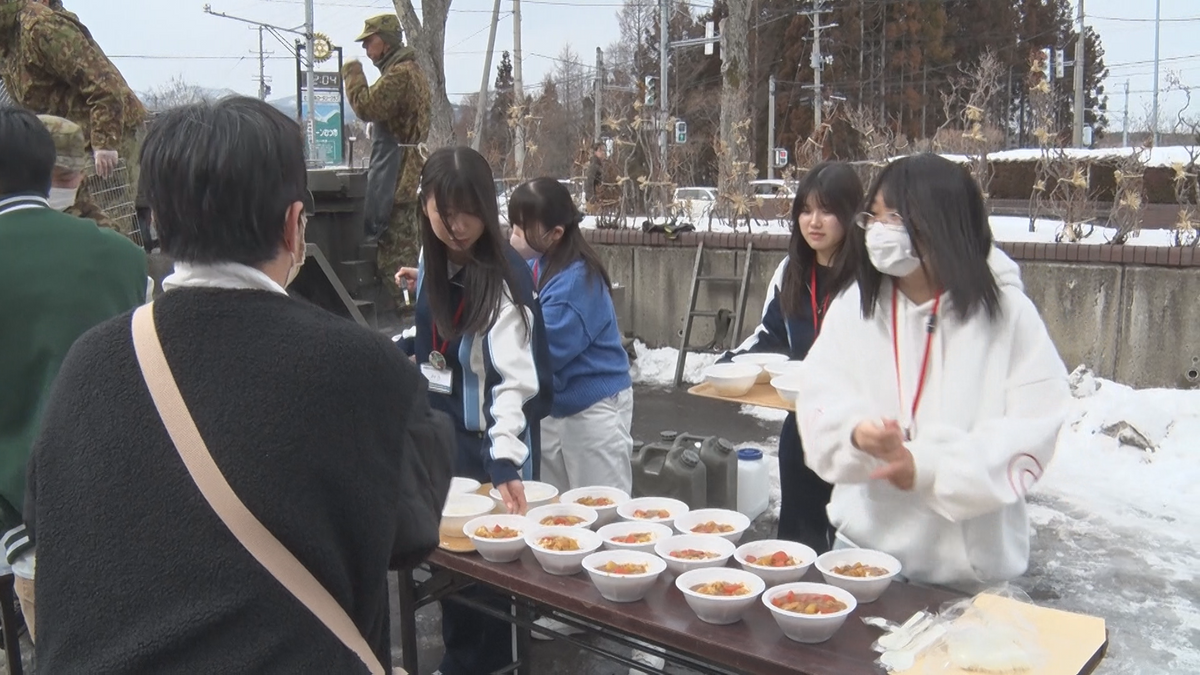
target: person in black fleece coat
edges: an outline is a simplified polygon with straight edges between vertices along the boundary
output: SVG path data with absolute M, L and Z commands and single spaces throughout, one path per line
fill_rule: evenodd
M 440 513 L 449 486 L 454 438 L 448 419 L 428 407 L 424 378 L 387 338 L 286 295 L 275 277 L 289 277 L 303 240 L 303 216 L 289 216 L 283 269 L 264 263 L 271 276 L 245 265 L 178 262 L 153 310 L 160 341 L 182 395 L 217 465 L 247 507 L 341 604 L 384 665 L 390 664 L 388 568 L 415 565 L 437 545 Z M 195 486 L 166 431 L 143 380 L 132 344 L 129 313 L 86 332 L 70 351 L 52 393 L 30 464 L 26 518 L 37 545 L 37 655 L 39 671 L 51 673 L 366 673 L 368 668 L 248 553 L 223 524 Z M 246 99 L 202 105 L 193 115 L 218 114 L 210 126 L 221 127 L 222 115 L 277 115 Z M 302 144 L 296 127 L 296 177 L 303 181 Z M 165 242 L 174 244 L 169 221 L 163 221 Z M 297 126 L 279 115 L 283 129 Z

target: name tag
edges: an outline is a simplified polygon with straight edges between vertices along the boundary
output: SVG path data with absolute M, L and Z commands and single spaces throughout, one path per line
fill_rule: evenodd
M 429 390 L 439 394 L 448 395 L 452 393 L 453 378 L 453 374 L 452 370 L 445 368 L 439 369 L 428 363 L 420 365 L 420 371 L 427 381 Z

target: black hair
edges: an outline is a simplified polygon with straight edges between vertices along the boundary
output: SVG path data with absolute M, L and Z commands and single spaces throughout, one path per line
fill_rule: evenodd
M 13 107 L 0 108 L 0 195 L 34 194 L 44 197 L 48 196 L 51 185 L 53 172 L 56 161 L 56 150 L 52 135 L 42 122 L 30 111 Z
M 199 263 L 234 262 L 254 266 L 275 258 L 283 244 L 286 214 L 294 203 L 308 200 L 304 139 L 299 125 L 274 107 L 257 99 L 239 96 L 181 106 L 161 114 L 152 125 L 141 148 L 141 189 L 158 229 L 163 250 L 177 260 Z
M 781 289 L 781 302 L 785 315 L 795 317 L 802 313 L 812 270 L 817 265 L 816 254 L 803 236 L 799 223 L 800 216 L 807 211 L 809 198 L 814 199 L 819 207 L 836 216 L 843 229 L 843 240 L 834 251 L 829 266 L 830 272 L 826 286 L 830 298 L 836 296 L 853 282 L 855 273 L 856 250 L 847 244 L 863 199 L 863 186 L 857 174 L 848 164 L 837 162 L 823 162 L 812 168 L 800 182 L 791 209 L 792 232 L 789 244 L 789 261 Z
M 502 301 L 506 294 L 516 306 L 525 306 L 515 292 L 519 282 L 507 256 L 509 246 L 501 231 L 492 170 L 484 157 L 468 147 L 441 148 L 431 154 L 423 167 L 418 195 L 421 206 L 419 219 L 425 271 L 422 282 L 429 294 L 429 304 L 438 333 L 449 341 L 465 334 L 482 334 L 491 328 L 498 317 Z M 447 222 L 459 213 L 474 216 L 483 221 L 483 233 L 469 252 L 471 260 L 462 271 L 465 303 L 460 325 L 455 325 L 456 308 L 451 307 L 447 248 L 435 234 L 425 208 L 431 198 L 440 217 Z M 527 314 L 520 312 L 527 332 L 531 329 Z
M 540 272 L 538 281 L 539 291 L 555 275 L 565 269 L 577 260 L 582 260 L 589 274 L 603 281 L 605 288 L 611 292 L 611 280 L 600 257 L 585 239 L 580 228 L 583 217 L 573 200 L 567 187 L 555 178 L 541 177 L 519 185 L 508 199 L 508 215 L 510 224 L 523 229 L 530 246 L 543 255 L 544 267 Z M 562 238 L 547 247 L 543 242 L 547 232 L 556 227 L 563 227 Z
M 869 192 L 866 202 L 868 210 L 880 194 L 887 206 L 898 213 L 913 242 L 913 248 L 932 284 L 939 290 L 949 293 L 954 312 L 964 320 L 981 308 L 993 319 L 1000 311 L 999 288 L 987 261 L 994 243 L 981 189 L 965 167 L 937 155 L 925 153 L 894 160 L 880 173 Z M 864 317 L 872 317 L 878 302 L 884 275 L 875 268 L 866 254 L 865 232 L 856 226 L 852 231 L 854 247 L 862 253 L 857 273 Z

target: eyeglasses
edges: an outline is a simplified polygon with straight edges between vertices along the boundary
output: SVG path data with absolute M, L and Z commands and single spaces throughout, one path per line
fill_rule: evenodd
M 868 212 L 859 213 L 855 218 L 855 223 L 860 229 L 867 230 L 872 224 L 877 223 L 891 227 L 904 227 L 904 220 L 900 214 L 894 211 L 881 216 Z

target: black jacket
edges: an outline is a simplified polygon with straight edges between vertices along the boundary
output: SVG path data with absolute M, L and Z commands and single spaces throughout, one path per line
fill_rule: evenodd
M 30 465 L 26 520 L 37 540 L 38 667 L 48 673 L 365 673 L 367 668 L 235 541 L 198 491 L 167 435 L 137 366 L 128 313 L 87 332 L 72 348 L 56 382 Z M 311 306 L 274 293 L 248 290 L 185 289 L 168 292 L 155 303 L 156 326 L 178 386 L 215 461 L 246 506 L 310 571 L 344 607 L 385 665 L 390 662 L 388 564 L 413 565 L 436 546 L 440 511 L 448 489 L 454 439 L 448 420 L 429 409 L 420 372 L 385 338 Z

